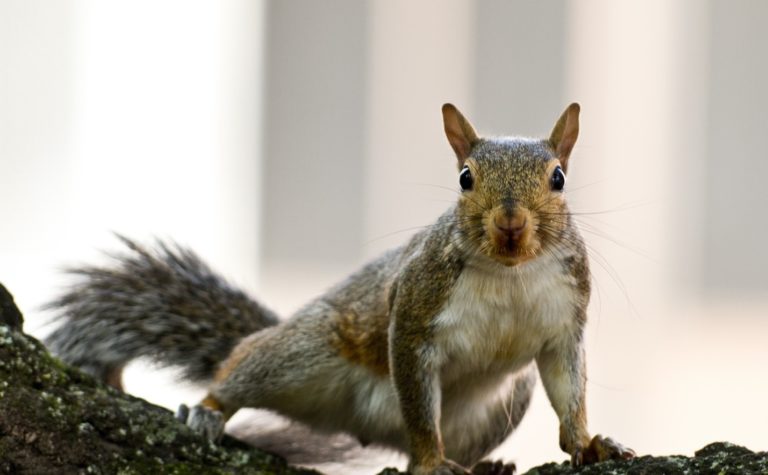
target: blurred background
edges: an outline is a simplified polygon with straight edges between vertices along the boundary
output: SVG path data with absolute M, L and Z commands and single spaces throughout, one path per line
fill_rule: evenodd
M 60 268 L 82 262 L 105 262 L 103 251 L 119 247 L 112 230 L 140 239 L 170 238 L 194 248 L 218 270 L 286 316 L 379 252 L 400 243 L 433 220 L 455 199 L 455 160 L 442 132 L 440 105 L 455 102 L 482 133 L 545 136 L 568 102 L 582 104 L 581 134 L 572 159 L 568 198 L 590 248 L 595 284 L 587 338 L 589 420 L 592 431 L 609 434 L 643 454 L 691 453 L 709 442 L 723 439 L 765 451 L 768 345 L 768 253 L 765 249 L 768 161 L 766 155 L 768 84 L 768 3 L 758 0 L 656 0 L 634 1 L 371 0 L 89 1 L 0 0 L 0 279 L 14 294 L 32 334 L 43 337 L 50 330 L 41 307 L 68 283 Z M 557 419 L 540 387 L 520 429 L 493 454 L 526 467 L 565 457 L 557 447 Z M 200 389 L 170 385 L 170 375 L 139 363 L 128 370 L 127 390 L 168 407 L 199 398 Z M 345 464 L 318 464 L 330 473 L 372 473 L 386 465 L 405 465 L 398 454 L 367 449 Z M 247 426 L 247 413 L 233 421 L 234 428 Z

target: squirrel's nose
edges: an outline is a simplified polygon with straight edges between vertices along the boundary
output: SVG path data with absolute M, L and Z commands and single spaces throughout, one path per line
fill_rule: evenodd
M 504 215 L 494 217 L 494 226 L 501 232 L 507 235 L 511 240 L 518 240 L 521 236 L 527 223 L 527 220 L 524 216 L 522 219 L 518 217 L 508 217 Z

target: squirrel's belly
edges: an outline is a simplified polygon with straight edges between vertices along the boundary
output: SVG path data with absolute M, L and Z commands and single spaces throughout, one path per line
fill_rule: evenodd
M 438 364 L 442 367 L 441 375 L 444 384 L 460 381 L 468 375 L 501 381 L 503 376 L 520 369 L 532 361 L 546 343 L 571 330 L 577 323 L 574 312 L 576 299 L 575 283 L 563 270 L 558 261 L 542 261 L 526 268 L 476 269 L 465 270 L 459 278 L 445 307 L 435 321 L 435 351 Z

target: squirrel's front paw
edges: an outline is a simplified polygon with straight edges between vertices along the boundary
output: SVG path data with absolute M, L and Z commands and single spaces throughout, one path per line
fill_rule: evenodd
M 217 441 L 223 436 L 225 422 L 223 414 L 219 411 L 212 410 L 204 406 L 200 405 L 193 406 L 191 409 L 182 403 L 177 411 L 176 416 L 177 420 L 183 422 L 195 432 L 204 436 L 210 440 Z
M 409 472 L 415 475 L 472 475 L 469 470 L 454 462 L 449 460 L 444 460 L 436 466 L 427 467 L 419 465 L 417 465 L 409 469 Z
M 631 449 L 622 445 L 610 438 L 597 435 L 590 441 L 589 446 L 577 448 L 572 455 L 572 466 L 579 466 L 609 460 L 631 459 L 635 457 L 635 452 Z

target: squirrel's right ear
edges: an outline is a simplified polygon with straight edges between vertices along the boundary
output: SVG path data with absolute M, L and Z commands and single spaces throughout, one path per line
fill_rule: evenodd
M 580 107 L 578 103 L 572 103 L 565 110 L 555 125 L 551 133 L 549 141 L 553 148 L 556 156 L 561 162 L 563 171 L 567 173 L 568 160 L 573 147 L 577 139 L 579 131 L 579 117 Z
M 479 139 L 475 130 L 468 120 L 464 117 L 454 105 L 447 103 L 442 106 L 442 112 L 446 136 L 459 161 L 459 168 L 462 168 L 465 160 L 470 155 L 472 147 L 479 141 Z

